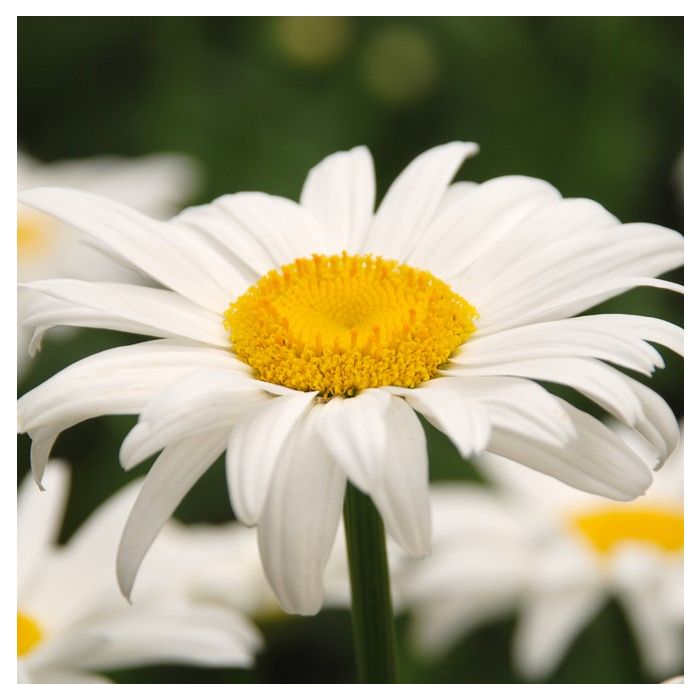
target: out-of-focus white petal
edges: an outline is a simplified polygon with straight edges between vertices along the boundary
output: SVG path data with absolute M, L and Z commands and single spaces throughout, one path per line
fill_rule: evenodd
M 188 437 L 166 447 L 151 468 L 127 521 L 120 543 L 117 558 L 117 577 L 120 588 L 125 597 L 129 597 L 142 560 L 164 524 L 189 490 L 224 450 L 230 430 L 217 430 Z
M 184 600 L 170 602 L 145 604 L 122 610 L 101 621 L 92 623 L 86 632 L 106 641 L 92 652 L 87 654 L 80 665 L 87 668 L 102 669 L 122 668 L 161 663 L 193 663 L 206 666 L 228 666 L 247 667 L 252 665 L 254 653 L 261 647 L 262 639 L 256 629 L 241 615 L 232 609 L 200 603 L 194 604 Z
M 311 410 L 296 427 L 282 450 L 258 525 L 258 535 L 261 559 L 268 579 L 283 608 L 289 612 L 305 615 L 312 615 L 318 613 L 323 601 L 323 575 L 335 537 L 341 515 L 346 481 L 344 473 L 337 467 L 322 443 L 314 425 L 316 410 Z
M 66 279 L 62 280 L 57 279 L 25 283 L 24 287 L 68 303 L 68 315 L 77 320 L 74 310 L 87 309 L 89 326 L 115 329 L 164 337 L 181 337 L 220 347 L 230 347 L 230 342 L 220 314 L 216 314 L 171 291 L 141 286 Z M 34 318 L 38 325 L 45 326 L 50 319 L 53 325 L 67 318 L 59 319 Z M 109 323 L 113 318 L 116 322 L 115 327 Z
M 375 188 L 374 168 L 371 153 L 363 145 L 346 152 L 335 153 L 325 158 L 309 172 L 301 194 L 301 205 L 313 213 L 320 225 L 329 247 L 338 253 L 344 250 L 352 254 L 358 252 L 367 234 L 374 210 Z
M 376 214 L 362 249 L 366 252 L 403 261 L 411 251 L 431 221 L 438 209 L 447 187 L 465 158 L 478 153 L 478 145 L 471 143 L 452 142 L 426 151 L 411 162 L 389 188 Z
M 46 556 L 49 549 L 57 540 L 67 499 L 70 475 L 67 465 L 55 460 L 47 469 L 44 482 L 44 490 L 40 490 L 31 479 L 25 478 L 18 491 L 17 512 L 17 584 L 20 600 L 23 592 L 32 585 L 32 576 L 40 575 L 42 559 Z
M 238 519 L 248 525 L 256 524 L 264 504 L 276 464 L 286 441 L 315 396 L 316 392 L 296 392 L 288 396 L 280 396 L 248 412 L 235 423 L 229 438 L 226 457 L 227 480 L 231 502 Z
M 155 396 L 144 408 L 137 423 L 124 440 L 120 452 L 120 461 L 125 469 L 132 468 L 165 446 L 184 437 L 218 428 L 231 428 L 237 418 L 269 398 L 268 394 L 260 389 L 250 376 L 237 371 L 210 369 L 203 369 L 190 372 Z

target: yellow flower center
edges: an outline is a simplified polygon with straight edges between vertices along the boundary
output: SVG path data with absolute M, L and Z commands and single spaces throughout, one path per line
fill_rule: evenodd
M 574 524 L 600 554 L 606 555 L 610 553 L 620 544 L 634 542 L 650 544 L 668 553 L 679 553 L 683 551 L 684 541 L 684 516 L 680 509 L 669 506 L 661 505 L 653 508 L 645 507 L 627 507 L 621 506 L 583 514 L 574 518 Z
M 17 255 L 19 260 L 25 260 L 42 255 L 54 245 L 53 224 L 51 219 L 43 214 L 23 210 L 18 213 L 17 230 Z
M 17 612 L 17 656 L 23 656 L 27 654 L 41 642 L 43 636 L 41 629 L 35 620 L 21 612 Z
M 224 324 L 230 335 L 234 352 L 256 371 L 260 379 L 303 391 L 314 390 L 324 395 L 352 395 L 361 389 L 388 385 L 412 387 L 435 376 L 438 369 L 475 330 L 476 310 L 444 283 L 425 271 L 370 255 L 318 255 L 297 260 L 267 274 L 235 301 L 224 314 Z

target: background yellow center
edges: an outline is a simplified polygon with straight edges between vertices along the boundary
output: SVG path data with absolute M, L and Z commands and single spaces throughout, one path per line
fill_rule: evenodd
M 224 314 L 224 325 L 230 332 L 233 349 L 241 359 L 255 369 L 261 379 L 300 390 L 315 390 L 327 395 L 351 395 L 363 388 L 393 385 L 412 387 L 435 376 L 437 370 L 475 330 L 476 309 L 428 272 L 370 255 L 354 256 L 343 254 L 300 259 L 267 274 L 235 301 Z
M 17 656 L 23 656 L 27 654 L 41 641 L 42 637 L 41 629 L 34 619 L 18 611 L 17 616 Z

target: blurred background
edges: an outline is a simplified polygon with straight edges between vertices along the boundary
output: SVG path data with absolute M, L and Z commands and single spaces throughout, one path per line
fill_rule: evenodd
M 160 152 L 183 153 L 200 164 L 199 187 L 184 204 L 202 203 L 224 193 L 256 189 L 297 199 L 307 170 L 330 152 L 366 143 L 374 154 L 380 195 L 409 160 L 431 146 L 456 139 L 479 142 L 482 155 L 466 163 L 458 178 L 480 181 L 504 174 L 522 174 L 550 180 L 564 195 L 596 199 L 623 221 L 649 221 L 682 231 L 683 68 L 683 18 L 385 18 L 319 17 L 221 18 L 36 18 L 18 19 L 18 122 L 20 150 L 45 162 L 109 154 L 133 157 Z M 349 613 L 328 609 L 315 618 L 285 618 L 261 623 L 267 646 L 253 670 L 208 670 L 169 666 L 110 674 L 122 682 L 351 682 L 354 676 Z M 90 421 L 63 433 L 53 453 L 70 461 L 75 475 L 62 537 L 67 539 L 93 509 L 129 479 L 146 472 L 148 464 L 125 475 L 118 463 L 119 443 L 136 419 L 118 416 Z M 409 682 L 521 682 L 509 662 L 513 619 L 507 617 L 484 626 L 463 639 L 444 659 L 428 664 L 411 652 L 399 619 L 402 680 Z M 626 620 L 612 601 L 580 636 L 550 682 L 646 682 Z M 123 335 L 85 329 L 69 336 L 48 334 L 43 350 L 18 381 L 21 395 L 73 361 L 125 341 Z M 223 465 L 218 463 L 189 494 L 176 514 L 184 522 L 220 522 L 233 518 L 224 485 Z M 641 289 L 607 303 L 604 310 L 655 315 L 682 325 L 682 300 L 668 293 Z M 431 475 L 434 480 L 477 480 L 477 475 L 443 436 L 428 427 Z M 682 362 L 666 352 L 667 369 L 648 382 L 683 416 Z M 29 470 L 29 438 L 19 437 L 18 477 Z

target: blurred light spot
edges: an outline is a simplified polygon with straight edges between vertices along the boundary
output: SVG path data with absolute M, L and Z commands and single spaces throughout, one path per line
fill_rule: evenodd
M 575 525 L 599 553 L 608 554 L 621 544 L 632 543 L 648 544 L 667 552 L 682 552 L 684 544 L 684 514 L 676 508 L 661 507 L 652 509 L 645 507 L 626 507 L 622 506 L 592 512 L 577 516 L 574 520 Z
M 352 28 L 350 19 L 345 17 L 280 17 L 275 19 L 275 38 L 282 53 L 292 62 L 309 67 L 321 67 L 332 63 L 344 53 L 348 46 L 351 38 Z
M 17 254 L 19 262 L 44 255 L 49 251 L 55 242 L 55 237 L 53 233 L 53 221 L 48 217 L 38 213 L 20 209 L 17 222 Z
M 17 656 L 23 656 L 29 653 L 34 647 L 38 645 L 42 638 L 42 633 L 40 627 L 34 619 L 18 611 L 17 616 Z
M 367 46 L 363 62 L 363 77 L 369 88 L 378 97 L 387 102 L 398 104 L 413 102 L 425 96 L 435 83 L 438 76 L 438 63 L 434 45 L 426 35 L 408 27 L 392 27 L 376 35 Z

